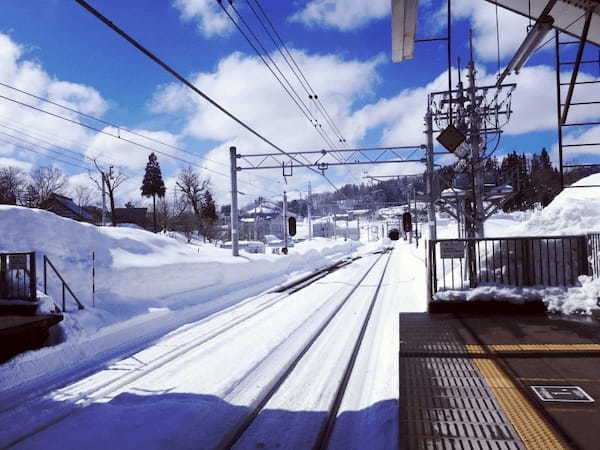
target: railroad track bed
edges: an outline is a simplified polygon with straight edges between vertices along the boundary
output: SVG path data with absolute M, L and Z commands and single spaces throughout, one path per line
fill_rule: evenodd
M 385 307 L 379 301 L 390 255 L 369 255 L 358 261 L 303 279 L 279 292 L 271 292 L 175 332 L 156 344 L 79 381 L 47 394 L 0 411 L 0 420 L 9 426 L 0 431 L 0 447 L 31 448 L 62 448 L 111 446 L 116 442 L 125 442 L 136 448 L 249 448 L 277 446 L 281 448 L 325 448 L 329 441 L 341 443 L 347 440 L 348 424 L 369 423 L 369 413 L 362 414 L 360 420 L 351 419 L 350 409 L 366 405 L 359 395 L 346 395 L 347 388 L 364 383 L 370 355 L 362 343 L 373 339 L 377 332 L 372 319 L 385 314 Z

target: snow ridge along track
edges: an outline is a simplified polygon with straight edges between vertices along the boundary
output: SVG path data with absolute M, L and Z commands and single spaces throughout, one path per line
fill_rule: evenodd
M 375 261 L 354 285 L 344 298 L 328 316 L 305 344 L 295 357 L 271 384 L 270 388 L 238 422 L 233 428 L 220 442 L 217 448 L 222 449 L 255 447 L 260 447 L 262 443 L 247 444 L 242 442 L 249 430 L 255 423 L 270 401 L 281 392 L 283 385 L 290 377 L 297 367 L 312 349 L 314 345 L 340 314 L 352 298 L 356 296 L 356 291 L 360 288 L 376 266 L 381 265 L 383 258 L 387 254 L 381 273 L 378 277 L 377 286 L 374 293 L 371 297 L 367 311 L 360 323 L 360 329 L 356 338 L 353 343 L 352 349 L 338 384 L 335 388 L 335 394 L 328 408 L 326 418 L 321 424 L 316 439 L 312 444 L 312 449 L 327 449 L 329 439 L 336 423 L 336 418 L 345 393 L 374 308 L 382 285 L 391 256 L 391 249 L 387 249 Z
M 145 364 L 140 368 L 101 382 L 92 383 L 91 388 L 80 390 L 74 395 L 66 391 L 63 396 L 70 403 L 70 407 L 64 407 L 48 413 L 49 417 L 41 423 L 24 433 L 12 434 L 3 437 L 0 433 L 0 448 L 11 447 L 20 443 L 54 425 L 72 415 L 82 408 L 107 395 L 153 372 L 170 363 L 195 348 L 212 340 L 233 328 L 286 299 L 293 293 L 305 288 L 343 267 L 348 265 L 361 257 L 343 259 L 331 265 L 268 291 L 264 294 L 256 296 L 225 309 L 195 323 L 169 334 L 169 338 L 177 337 L 183 338 L 183 342 Z M 37 401 L 43 401 L 38 394 L 27 398 L 15 404 L 5 405 L 0 409 L 0 421 L 10 420 L 12 413 L 30 410 L 35 410 Z M 239 311 L 237 315 L 227 320 L 218 321 L 223 317 L 231 316 L 232 312 Z M 208 328 L 199 335 L 195 335 L 194 331 L 202 327 Z M 247 311 L 243 311 L 251 302 L 254 307 Z M 186 339 L 186 334 L 191 334 L 192 338 Z M 129 355 L 129 359 L 135 359 L 135 355 Z

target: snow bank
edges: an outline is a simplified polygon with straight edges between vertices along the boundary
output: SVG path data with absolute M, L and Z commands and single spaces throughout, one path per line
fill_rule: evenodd
M 514 229 L 515 233 L 526 235 L 557 235 L 580 234 L 591 232 L 600 232 L 600 188 L 594 186 L 600 186 L 600 174 L 594 174 L 577 181 L 571 188 L 565 189 L 544 209 L 535 213 L 530 219 Z
M 228 250 L 217 248 L 210 244 L 190 245 L 167 236 L 129 227 L 98 227 L 64 218 L 43 210 L 1 205 L 0 210 L 0 251 L 37 251 L 41 286 L 41 254 L 47 255 L 85 306 L 85 310 L 67 316 L 62 326 L 66 339 L 78 334 L 92 334 L 100 328 L 157 309 L 180 309 L 209 301 L 251 282 L 260 283 L 269 280 L 274 285 L 295 272 L 307 271 L 325 264 L 332 256 L 352 253 L 358 246 L 350 242 L 317 239 L 299 244 L 291 250 L 289 256 L 244 254 L 235 259 Z M 61 284 L 51 275 L 49 283 L 50 293 L 57 304 L 61 302 Z M 92 309 L 92 256 L 95 252 L 95 307 Z
M 577 279 L 582 286 L 566 287 L 551 287 L 545 286 L 523 287 L 516 287 L 501 285 L 485 284 L 469 290 L 451 290 L 439 292 L 435 294 L 436 301 L 505 301 L 516 304 L 523 304 L 529 302 L 542 300 L 549 311 L 567 314 L 579 314 L 590 315 L 594 309 L 598 309 L 600 296 L 600 279 L 593 279 L 587 276 L 581 276 Z

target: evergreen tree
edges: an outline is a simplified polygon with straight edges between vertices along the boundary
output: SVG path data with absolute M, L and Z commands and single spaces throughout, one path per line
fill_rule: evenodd
M 204 192 L 202 197 L 201 206 L 201 214 L 203 219 L 204 225 L 205 235 L 209 235 L 207 236 L 212 238 L 214 226 L 218 218 L 216 207 L 211 191 L 207 188 Z
M 164 197 L 166 190 L 162 176 L 160 167 L 155 154 L 151 153 L 149 156 L 149 160 L 146 167 L 145 174 L 141 188 L 141 195 L 147 197 L 153 197 L 153 229 L 155 233 L 157 230 L 156 205 L 156 195 L 160 198 Z

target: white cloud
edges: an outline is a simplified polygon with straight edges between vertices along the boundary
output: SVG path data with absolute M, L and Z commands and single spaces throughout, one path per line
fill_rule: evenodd
M 197 22 L 197 27 L 199 32 L 206 37 L 210 37 L 229 34 L 228 33 L 233 29 L 227 17 L 215 0 L 175 0 L 172 5 L 179 10 L 183 20 Z
M 0 34 L 0 81 L 16 88 L 90 114 L 102 115 L 108 107 L 107 103 L 96 90 L 90 87 L 74 83 L 57 80 L 48 75 L 40 65 L 25 59 L 23 48 L 13 41 L 8 35 Z M 82 149 L 91 136 L 90 132 L 76 125 L 20 105 L 7 99 L 0 99 L 0 125 L 11 127 L 13 131 L 4 127 L 0 130 L 38 144 L 32 144 L 41 154 L 48 153 L 43 149 L 44 145 L 23 133 L 34 135 L 77 151 Z M 77 121 L 77 115 L 53 106 L 4 86 L 0 86 L 0 95 L 49 111 L 53 112 Z M 4 145 L 2 153 L 9 154 L 20 159 L 30 160 L 32 155 L 17 147 Z M 36 155 L 35 159 L 39 160 L 42 156 Z M 15 129 L 26 130 L 19 132 Z M 57 156 L 55 153 L 48 156 Z
M 454 19 L 470 19 L 474 32 L 474 45 L 477 56 L 486 61 L 497 61 L 498 44 L 496 30 L 496 6 L 488 2 L 480 0 L 454 0 L 452 4 L 452 15 Z M 500 34 L 500 55 L 501 61 L 513 55 L 516 50 L 526 36 L 528 19 L 498 6 L 498 19 Z M 546 50 L 553 47 L 546 46 Z M 444 12 L 447 7 L 443 6 Z
M 143 169 L 148 161 L 148 157 L 152 150 L 146 150 L 143 148 L 132 144 L 124 139 L 140 143 L 150 149 L 156 149 L 163 153 L 156 153 L 161 165 L 166 165 L 173 164 L 173 159 L 166 156 L 167 155 L 176 156 L 180 153 L 173 147 L 177 147 L 178 143 L 177 137 L 170 133 L 163 131 L 154 131 L 135 129 L 130 131 L 164 143 L 168 145 L 162 145 L 155 142 L 151 142 L 124 130 L 119 130 L 112 127 L 106 127 L 102 130 L 110 135 L 97 133 L 90 141 L 86 149 L 85 155 L 92 159 L 96 159 L 106 165 L 113 165 L 125 168 L 138 169 Z M 123 139 L 117 139 L 111 136 L 119 136 Z
M 310 26 L 315 26 L 329 28 L 335 28 L 344 31 L 360 28 L 373 20 L 380 19 L 390 14 L 391 9 L 390 4 L 390 0 L 312 0 L 299 11 L 294 14 L 290 17 L 290 21 L 300 22 Z
M 323 143 L 316 132 L 311 130 L 311 125 L 287 96 L 258 59 L 235 53 L 220 61 L 215 72 L 198 74 L 193 81 L 198 88 L 209 93 L 214 100 L 279 144 L 289 149 L 311 146 L 322 147 Z M 340 122 L 349 112 L 353 102 L 369 93 L 377 80 L 376 68 L 382 59 L 378 58 L 368 61 L 346 61 L 335 55 L 312 56 L 292 49 L 292 53 L 335 122 Z M 184 112 L 188 120 L 185 130 L 186 134 L 199 138 L 220 141 L 229 141 L 247 133 L 236 123 L 185 87 L 169 85 L 157 92 L 153 104 L 154 112 Z M 295 86 L 304 101 L 316 114 L 316 109 L 299 86 Z M 325 124 L 324 118 L 319 117 L 320 121 Z M 295 81 L 290 74 L 290 80 Z
M 26 172 L 30 171 L 34 165 L 32 163 L 24 161 L 19 159 L 0 157 L 0 167 L 16 167 Z
M 258 59 L 235 53 L 221 60 L 214 72 L 198 74 L 193 81 L 198 88 L 210 94 L 212 98 L 285 150 L 320 149 L 326 146 L 311 124 L 300 112 Z M 208 168 L 229 174 L 229 146 L 237 145 L 240 153 L 276 152 L 276 150 L 254 137 L 228 117 L 184 87 L 169 84 L 158 91 L 153 102 L 154 112 L 180 113 L 186 118 L 185 134 L 201 139 L 213 140 L 219 142 L 204 161 Z M 376 69 L 383 59 L 378 57 L 367 61 L 345 60 L 337 55 L 309 55 L 298 50 L 290 49 L 295 58 L 336 124 L 352 139 L 353 129 L 345 123 L 356 101 L 370 95 L 378 79 Z M 281 174 L 274 171 L 257 172 L 251 174 L 258 174 L 255 184 L 267 188 L 272 187 L 275 180 L 281 180 Z M 325 128 L 325 122 L 300 86 L 295 87 Z M 311 171 L 296 169 L 289 183 L 305 182 L 304 175 L 310 177 Z M 214 187 L 224 177 L 207 172 L 215 182 Z M 222 191 L 226 197 L 228 188 L 225 181 Z M 273 55 L 283 69 L 286 64 Z M 246 186 L 248 191 L 256 194 L 256 189 Z M 296 81 L 290 73 L 289 77 L 292 83 Z M 216 164 L 207 159 L 216 160 Z

